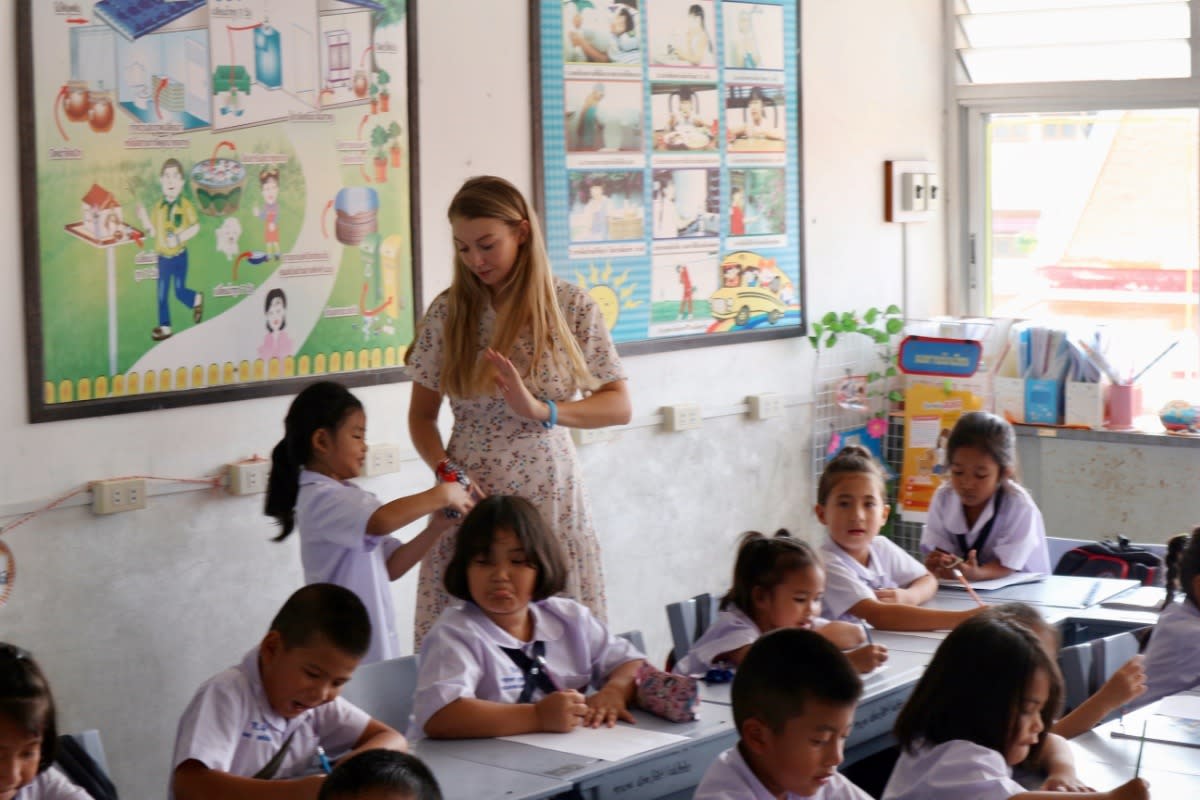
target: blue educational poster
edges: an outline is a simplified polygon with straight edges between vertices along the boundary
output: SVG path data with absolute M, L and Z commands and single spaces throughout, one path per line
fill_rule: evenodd
M 799 335 L 804 333 L 800 177 L 800 113 L 797 0 L 744 2 L 713 0 L 541 0 L 539 20 L 542 195 L 549 251 L 556 273 L 587 288 L 600 305 L 617 344 L 650 341 L 714 342 L 713 335 Z

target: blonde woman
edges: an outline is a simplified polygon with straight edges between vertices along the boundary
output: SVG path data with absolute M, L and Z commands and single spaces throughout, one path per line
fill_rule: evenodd
M 447 458 L 464 468 L 475 485 L 488 494 L 517 494 L 532 501 L 562 543 L 570 564 L 566 592 L 604 620 L 606 607 L 600 552 L 569 428 L 595 428 L 627 423 L 632 415 L 625 374 L 599 309 L 583 288 L 553 277 L 537 217 L 517 188 L 499 177 L 484 176 L 469 179 L 452 199 L 448 212 L 456 253 L 451 287 L 435 298 L 419 326 L 405 361 L 413 384 L 408 426 L 416 450 L 432 469 Z M 441 579 L 454 548 L 453 537 L 444 537 L 421 562 L 415 629 L 417 646 L 449 601 Z M 455 420 L 449 442 L 444 445 L 436 423 L 443 398 L 448 396 Z

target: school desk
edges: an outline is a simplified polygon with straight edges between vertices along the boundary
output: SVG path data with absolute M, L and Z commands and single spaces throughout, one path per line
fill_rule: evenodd
M 1128 580 L 1051 575 L 1037 582 L 1017 584 L 999 589 L 978 592 L 986 604 L 998 602 L 1022 602 L 1037 605 L 1071 608 L 1084 608 L 1096 605 L 1141 584 L 1134 580 Z M 965 590 L 942 586 L 938 593 L 953 592 L 966 597 Z
M 480 764 L 451 756 L 428 744 L 433 740 L 420 740 L 411 743 L 410 751 L 421 759 L 432 771 L 438 782 L 445 800 L 476 800 L 480 798 L 502 798 L 506 800 L 541 800 L 554 797 L 572 789 L 572 783 L 560 779 L 517 771 L 491 765 Z
M 1115 720 L 1070 741 L 1076 762 L 1076 770 L 1081 779 L 1098 789 L 1110 789 L 1133 777 L 1141 742 L 1137 739 L 1112 738 L 1111 731 L 1121 723 Z M 1150 783 L 1150 793 L 1153 798 L 1172 800 L 1200 797 L 1200 749 L 1181 745 L 1146 741 L 1142 755 L 1140 775 Z M 1126 723 L 1131 724 L 1135 714 L 1126 714 Z

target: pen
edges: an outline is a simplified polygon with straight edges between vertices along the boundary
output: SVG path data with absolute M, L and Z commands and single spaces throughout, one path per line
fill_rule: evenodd
M 545 656 L 542 654 L 536 654 L 533 659 L 551 684 L 555 691 L 562 691 L 562 687 L 549 670 Z
M 870 632 L 869 628 L 865 622 L 860 622 L 867 640 L 868 645 L 873 645 L 873 641 Z
M 1087 608 L 1091 606 L 1100 587 L 1099 581 L 1094 581 L 1083 600 L 1083 606 Z
M 981 607 L 986 605 L 972 587 L 965 577 L 962 571 L 958 569 L 953 570 L 955 576 L 962 584 L 968 593 L 977 603 Z
M 1153 366 L 1160 360 L 1173 350 L 1179 342 L 1178 338 L 1170 344 L 1170 345 L 1151 361 L 1139 372 L 1130 379 L 1129 383 L 1134 384 Z
M 316 749 L 318 758 L 321 766 L 323 770 L 326 774 L 330 774 L 332 771 L 332 767 L 323 747 L 318 745 Z
M 1135 772 L 1134 779 L 1138 778 L 1140 774 L 1140 765 L 1144 748 L 1146 733 L 1146 728 L 1148 719 L 1143 721 L 1143 726 L 1135 768 Z

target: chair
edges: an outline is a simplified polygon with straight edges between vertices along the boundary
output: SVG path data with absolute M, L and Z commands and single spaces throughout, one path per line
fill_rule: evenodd
M 110 772 L 98 729 L 90 729 L 77 733 L 69 734 L 103 771 L 107 776 Z
M 1092 692 L 1098 691 L 1104 684 L 1119 668 L 1140 652 L 1140 642 L 1136 631 L 1128 631 L 1094 640 L 1090 643 L 1092 647 L 1092 661 L 1091 674 Z
M 673 643 L 672 660 L 676 661 L 686 655 L 692 644 L 707 630 L 718 610 L 718 600 L 707 593 L 701 593 L 688 600 L 669 604 L 666 607 Z
M 362 666 L 355 672 L 352 680 L 345 685 L 342 696 L 365 711 L 373 717 L 403 733 L 408 727 L 413 707 L 418 671 L 418 660 L 416 655 L 410 655 Z
M 643 633 L 639 630 L 632 630 L 618 634 L 619 637 L 627 640 L 644 655 L 646 651 Z
M 1064 710 L 1069 711 L 1080 705 L 1092 692 L 1093 649 L 1090 642 L 1061 648 L 1059 652 L 1058 659 L 1064 682 Z

